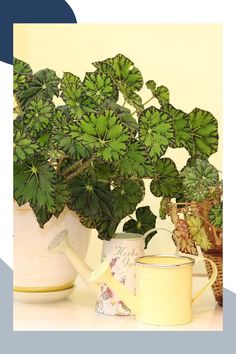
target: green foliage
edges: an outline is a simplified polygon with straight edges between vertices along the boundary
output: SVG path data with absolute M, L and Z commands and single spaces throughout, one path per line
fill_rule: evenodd
M 136 211 L 136 220 L 132 218 L 125 223 L 123 227 L 123 231 L 128 232 L 140 234 L 144 235 L 146 232 L 156 227 L 156 217 L 151 211 L 149 206 L 144 206 L 146 207 L 139 207 Z M 145 240 L 145 248 L 147 248 L 148 243 L 157 232 L 155 231 L 154 231 L 147 236 Z
M 211 191 L 211 187 L 213 187 L 219 182 L 219 177 L 218 170 L 206 160 L 196 159 L 195 164 L 191 167 L 186 166 L 181 172 L 181 176 L 183 185 L 183 193 L 187 200 L 201 202 L 208 198 Z
M 157 197 L 176 197 L 180 192 L 181 183 L 180 182 L 179 173 L 176 167 L 174 162 L 171 159 L 167 158 L 163 158 L 156 162 L 156 163 L 154 167 L 154 176 L 155 176 L 150 185 L 150 189 L 153 195 Z
M 189 115 L 184 112 L 178 109 L 177 109 L 170 104 L 166 104 L 163 109 L 172 117 L 174 136 L 173 142 L 172 142 L 168 145 L 173 148 L 180 148 L 184 147 L 185 148 L 190 152 L 192 152 L 193 148 L 193 137 L 189 121 Z
M 55 96 L 53 95 L 58 96 L 59 94 L 59 89 L 58 87 L 60 80 L 57 76 L 54 70 L 46 69 L 37 72 L 33 75 L 32 80 L 28 88 L 19 92 L 18 97 L 22 106 L 22 107 L 26 107 L 31 100 L 35 98 L 40 98 L 44 100 L 50 100 Z
M 133 62 L 122 54 L 119 54 L 113 58 L 110 58 L 103 61 L 93 63 L 97 70 L 110 76 L 111 78 L 118 87 L 120 91 L 123 95 L 126 102 L 133 106 L 138 110 L 143 108 L 141 97 L 135 92 L 142 88 L 143 84 L 143 80 L 142 75 L 139 69 L 135 67 Z
M 153 97 L 157 98 L 161 106 L 164 106 L 169 103 L 169 92 L 168 88 L 162 85 L 158 87 L 157 87 L 156 83 L 152 80 L 149 80 L 146 84 L 147 88 L 151 90 Z
M 48 211 L 53 213 L 55 210 L 55 200 L 54 196 L 56 181 L 56 174 L 54 168 L 47 163 L 43 161 L 32 160 L 21 164 L 15 164 L 14 169 L 14 197 L 16 201 L 19 205 L 24 205 L 27 201 L 38 208 L 47 208 Z
M 27 88 L 28 88 L 30 80 L 32 79 L 32 70 L 30 66 L 26 63 L 23 61 L 16 58 L 14 58 L 13 61 L 14 72 L 13 79 L 13 87 L 14 93 L 20 92 L 20 90 L 24 90 Z
M 122 176 L 131 177 L 131 176 L 138 177 L 143 177 L 148 176 L 152 173 L 152 168 L 148 159 L 147 158 L 144 148 L 140 145 L 139 141 L 134 141 L 129 145 L 128 149 L 125 154 L 116 164 L 116 165 Z
M 193 136 L 193 143 L 192 148 L 191 155 L 193 155 L 197 152 L 201 153 L 208 157 L 212 154 L 216 152 L 218 147 L 218 124 L 215 118 L 210 112 L 195 108 L 189 115 L 189 120 L 191 129 Z
M 222 228 L 223 226 L 223 204 L 222 202 L 213 206 L 212 207 L 209 212 L 209 219 L 212 224 L 217 228 Z
M 98 114 L 100 115 L 92 114 L 89 116 L 85 117 L 80 121 L 80 125 L 81 133 L 78 137 L 78 141 L 82 142 L 86 146 L 90 148 L 95 152 L 98 157 L 102 157 L 106 161 L 113 161 L 117 160 L 125 154 L 126 144 L 129 138 L 128 131 L 120 122 L 118 116 L 111 111 L 107 111 L 103 114 Z
M 134 212 L 145 194 L 144 178 L 151 178 L 150 191 L 157 197 L 164 197 L 161 203 L 160 214 L 161 218 L 165 218 L 170 198 L 196 199 L 214 195 L 216 189 L 215 182 L 217 180 L 215 170 L 207 165 L 209 156 L 217 150 L 218 137 L 217 122 L 211 113 L 197 108 L 187 114 L 171 105 L 168 87 L 158 85 L 151 79 L 145 84 L 151 91 L 151 99 L 155 97 L 159 103 L 159 108 L 152 106 L 144 109 L 140 92 L 143 86 L 143 76 L 133 62 L 122 54 L 94 63 L 95 71 L 85 73 L 84 80 L 69 72 L 64 72 L 63 77 L 59 78 L 54 70 L 44 68 L 34 73 L 28 64 L 14 57 L 14 111 L 17 115 L 14 122 L 14 197 L 19 205 L 29 202 L 41 227 L 54 215 L 58 218 L 66 205 L 76 212 L 86 227 L 96 228 L 101 239 L 111 240 L 121 219 Z M 156 220 L 148 206 L 137 209 L 136 218 L 125 224 L 125 228 L 139 228 L 142 223 L 142 232 L 153 227 Z M 169 147 L 187 149 L 191 157 L 181 175 L 181 179 L 173 161 L 168 158 L 161 158 Z M 217 208 L 210 211 L 210 217 L 215 225 L 220 225 L 219 212 Z M 64 103 L 56 104 L 55 97 L 59 97 Z M 201 168 L 198 158 L 205 162 Z M 209 195 L 204 191 L 209 188 Z M 199 186 L 201 191 L 197 192 Z M 184 186 L 184 196 L 182 182 Z
M 45 101 L 39 98 L 38 98 L 31 100 L 29 105 L 28 106 L 24 115 L 24 123 L 27 129 L 31 131 L 33 135 L 37 134 L 43 130 L 49 125 L 50 121 L 53 117 L 54 113 L 54 106 L 51 102 Z
M 137 183 L 132 180 L 127 179 L 123 182 L 121 182 L 119 186 L 115 187 L 112 191 L 112 202 L 114 213 L 117 218 L 121 219 L 130 214 L 134 212 L 138 203 L 140 203 L 143 197 L 143 190 L 141 186 Z
M 69 207 L 76 212 L 88 218 L 95 219 L 104 215 L 111 215 L 111 202 L 110 185 L 107 183 L 97 181 L 84 175 L 80 175 L 72 179 L 69 184 L 70 196 Z
M 28 159 L 37 151 L 38 146 L 33 141 L 30 137 L 18 130 L 18 131 L 15 132 L 14 137 L 14 157 L 13 155 L 14 162 L 21 161 Z
M 148 148 L 149 154 L 151 158 L 156 159 L 162 156 L 166 151 L 170 143 L 173 138 L 173 130 L 171 117 L 169 114 L 162 111 L 153 106 L 144 110 L 139 117 L 139 137 L 141 142 Z

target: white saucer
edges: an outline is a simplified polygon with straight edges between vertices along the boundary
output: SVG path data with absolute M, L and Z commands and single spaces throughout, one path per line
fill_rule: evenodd
M 75 285 L 69 289 L 56 291 L 48 292 L 18 292 L 14 291 L 14 300 L 15 302 L 28 303 L 32 303 L 30 304 L 37 303 L 49 303 L 61 301 L 65 299 L 67 297 L 74 291 L 75 287 Z

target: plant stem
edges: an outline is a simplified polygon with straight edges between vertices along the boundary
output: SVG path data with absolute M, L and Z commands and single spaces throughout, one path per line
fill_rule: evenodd
M 144 102 L 143 106 L 144 106 L 150 102 L 153 98 L 156 98 L 154 96 L 150 97 L 146 102 Z M 137 113 L 137 110 L 136 110 L 130 114 L 132 115 L 132 116 Z
M 91 163 L 95 158 L 94 156 L 92 157 L 83 163 L 79 165 L 79 167 L 73 172 L 66 177 L 67 179 L 68 180 L 69 180 L 77 176 L 83 172 Z

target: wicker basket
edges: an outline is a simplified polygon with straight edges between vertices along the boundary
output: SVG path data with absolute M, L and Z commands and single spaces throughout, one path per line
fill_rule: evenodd
M 213 261 L 216 265 L 217 266 L 218 274 L 216 281 L 212 286 L 213 291 L 214 293 L 215 299 L 220 306 L 223 306 L 223 272 L 222 261 L 223 257 L 221 252 L 216 252 L 213 251 L 209 252 L 204 252 L 204 256 L 209 259 Z M 212 273 L 211 264 L 210 266 L 209 262 L 205 262 L 206 267 L 209 279 Z

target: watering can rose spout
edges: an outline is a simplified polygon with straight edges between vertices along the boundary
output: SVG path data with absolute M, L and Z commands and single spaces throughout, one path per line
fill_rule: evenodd
M 125 286 L 117 280 L 112 275 L 111 268 L 108 260 L 103 261 L 100 266 L 92 272 L 88 280 L 92 283 L 104 283 L 112 289 L 119 297 L 131 311 L 134 314 L 138 313 L 137 312 L 138 305 L 137 300 L 134 294 Z

